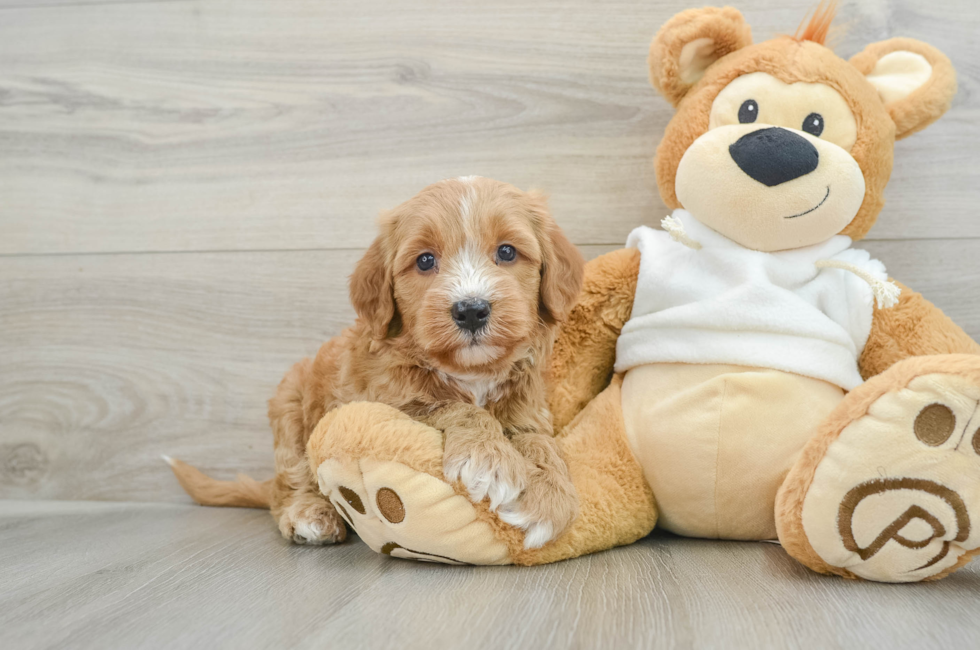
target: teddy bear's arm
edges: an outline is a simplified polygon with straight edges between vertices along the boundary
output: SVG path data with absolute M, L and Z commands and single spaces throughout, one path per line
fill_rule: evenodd
M 610 252 L 589 262 L 586 267 L 583 288 L 576 305 L 560 329 L 553 353 L 549 386 L 549 400 L 556 433 L 572 420 L 585 406 L 609 384 L 615 359 L 616 342 L 623 326 L 630 317 L 640 264 L 640 253 L 637 249 L 629 248 Z
M 882 309 L 875 307 L 870 335 L 859 362 L 859 366 L 862 376 L 867 379 L 884 371 L 899 361 L 914 356 L 956 353 L 980 354 L 980 346 L 938 308 L 918 293 L 897 282 L 901 290 L 898 304 L 890 308 Z

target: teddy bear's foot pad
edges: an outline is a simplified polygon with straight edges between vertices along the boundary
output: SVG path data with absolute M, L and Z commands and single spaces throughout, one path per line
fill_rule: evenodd
M 980 547 L 980 385 L 967 377 L 942 373 L 918 376 L 903 388 L 884 393 L 871 404 L 866 414 L 848 423 L 817 465 L 812 482 L 803 500 L 802 523 L 808 542 L 824 562 L 866 579 L 890 582 L 910 582 L 939 577 L 960 565 Z
M 472 503 L 442 480 L 398 462 L 363 458 L 344 462 L 334 459 L 324 460 L 318 467 L 317 476 L 321 492 L 330 500 L 344 519 L 374 551 L 393 557 L 451 564 L 508 564 L 512 562 L 507 546 L 496 539 L 489 525 L 479 519 Z

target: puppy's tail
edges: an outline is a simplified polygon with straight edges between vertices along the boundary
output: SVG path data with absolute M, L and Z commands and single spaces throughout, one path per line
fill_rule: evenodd
M 260 482 L 240 473 L 235 481 L 222 481 L 211 478 L 190 465 L 164 455 L 164 460 L 168 463 L 181 486 L 199 505 L 210 506 L 257 508 L 270 509 L 272 479 Z

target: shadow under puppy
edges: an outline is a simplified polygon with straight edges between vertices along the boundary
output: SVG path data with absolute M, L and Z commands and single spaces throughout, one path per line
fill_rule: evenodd
M 201 505 L 270 507 L 284 537 L 302 545 L 341 542 L 347 535 L 342 517 L 320 493 L 304 452 L 310 434 L 327 411 L 355 401 L 382 402 L 445 432 L 444 474 L 450 482 L 460 480 L 476 503 L 487 497 L 503 521 L 526 531 L 525 546 L 536 549 L 561 534 L 578 513 L 578 503 L 568 471 L 555 443 L 544 383 L 557 326 L 572 308 L 582 284 L 584 260 L 551 218 L 543 196 L 486 178 L 465 177 L 435 183 L 380 218 L 380 233 L 352 273 L 349 293 L 358 317 L 354 325 L 322 346 L 314 359 L 301 360 L 286 374 L 268 408 L 275 445 L 275 478 L 261 484 L 241 475 L 235 482 L 213 480 L 181 461 L 168 459 L 181 485 Z

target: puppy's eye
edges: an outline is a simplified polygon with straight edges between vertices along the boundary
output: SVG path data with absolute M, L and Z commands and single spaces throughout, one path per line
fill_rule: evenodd
M 738 118 L 740 123 L 752 123 L 756 121 L 758 116 L 759 110 L 757 102 L 755 100 L 749 99 L 742 103 L 739 109 Z
M 802 126 L 802 130 L 816 137 L 820 136 L 824 129 L 824 118 L 818 113 L 811 113 L 804 119 Z
M 435 265 L 435 258 L 433 254 L 429 253 L 424 253 L 417 257 L 416 263 L 417 267 L 420 271 L 430 271 Z
M 516 249 L 512 246 L 505 244 L 497 248 L 497 258 L 498 262 L 509 262 L 515 259 L 517 254 Z

